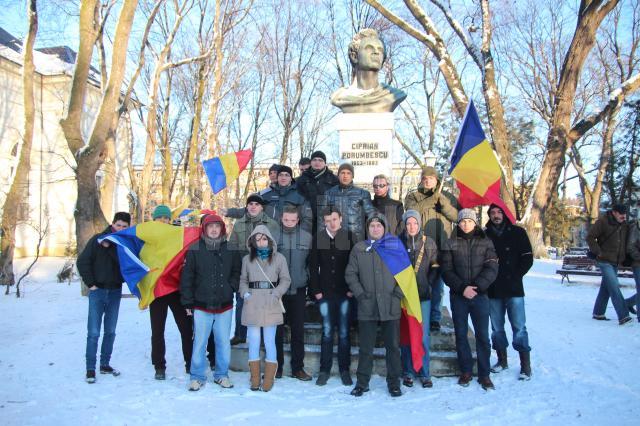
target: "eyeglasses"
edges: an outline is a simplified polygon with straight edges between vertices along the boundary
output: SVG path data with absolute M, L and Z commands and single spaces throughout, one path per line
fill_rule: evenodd
M 376 189 L 381 189 L 386 187 L 388 185 L 384 184 L 373 184 L 373 188 Z

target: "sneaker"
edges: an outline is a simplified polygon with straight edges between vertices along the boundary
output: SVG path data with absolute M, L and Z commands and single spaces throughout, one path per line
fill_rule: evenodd
M 629 316 L 628 316 L 624 318 L 620 320 L 619 321 L 619 325 L 631 324 L 632 318 Z
M 223 378 L 215 379 L 214 382 L 215 383 L 219 385 L 223 388 L 233 388 L 233 384 L 232 383 L 228 377 L 221 377 Z
M 349 386 L 353 385 L 353 382 L 351 377 L 349 371 L 344 371 L 340 372 L 340 375 L 342 383 L 345 386 Z
M 357 397 L 361 397 L 364 393 L 369 391 L 369 388 L 367 387 L 363 387 L 359 385 L 356 385 L 352 391 L 349 393 L 353 396 Z
M 413 379 L 409 376 L 404 376 L 402 382 L 403 385 L 407 387 L 412 387 L 414 383 L 413 384 Z
M 601 315 L 593 314 L 592 317 L 595 320 L 606 321 L 610 320 L 603 314 Z
M 495 365 L 490 368 L 491 373 L 499 373 L 507 369 L 508 369 L 508 364 L 498 361 Z
M 436 332 L 441 330 L 441 326 L 439 322 L 435 321 L 431 321 L 433 322 L 430 322 L 430 331 Z
M 322 386 L 326 385 L 330 376 L 329 373 L 324 372 L 320 372 L 316 381 L 316 385 L 321 386 Z
M 234 336 L 234 337 L 230 339 L 230 343 L 232 346 L 247 342 L 246 341 L 246 338 L 242 338 L 237 336 Z
M 116 369 L 115 369 L 108 365 L 104 366 L 100 366 L 100 373 L 103 374 L 110 374 L 114 376 L 119 376 L 121 373 Z
M 431 388 L 433 387 L 433 383 L 431 379 L 424 377 L 422 377 L 419 379 L 423 388 Z
M 531 374 L 530 370 L 527 374 L 527 372 L 523 370 L 521 370 L 519 374 L 518 379 L 520 381 L 527 381 L 531 380 Z
M 292 374 L 291 377 L 303 381 L 308 381 L 312 380 L 312 376 L 307 373 L 302 369 Z
M 205 382 L 197 380 L 193 380 L 190 382 L 189 391 L 199 391 L 205 384 Z
M 165 369 L 156 369 L 155 372 L 155 377 L 154 375 L 155 380 L 165 380 L 166 378 L 166 374 Z
M 495 390 L 495 388 L 490 378 L 488 377 L 478 378 L 478 383 L 481 385 L 484 390 Z
M 95 370 L 87 370 L 86 373 L 86 379 L 85 379 L 87 383 L 92 384 L 96 382 L 96 377 Z
M 402 396 L 402 392 L 400 388 L 400 386 L 391 386 L 387 388 L 391 397 L 398 397 Z
M 460 386 L 467 387 L 471 381 L 472 379 L 472 375 L 468 373 L 463 373 L 459 378 L 458 383 Z

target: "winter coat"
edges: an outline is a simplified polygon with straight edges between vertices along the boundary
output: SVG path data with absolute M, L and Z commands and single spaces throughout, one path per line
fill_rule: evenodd
M 440 250 L 443 247 L 443 243 L 448 239 L 451 234 L 453 223 L 457 222 L 457 216 L 458 212 L 457 203 L 451 195 L 444 191 L 439 195 L 432 189 L 426 189 L 421 183 L 418 188 L 408 193 L 405 199 L 404 204 L 405 210 L 413 209 L 418 211 L 421 215 L 423 231 L 427 236 L 433 239 Z
M 304 288 L 308 285 L 309 279 L 309 275 L 308 260 L 312 245 L 312 238 L 310 233 L 304 230 L 299 225 L 292 230 L 289 230 L 281 226 L 278 241 L 278 252 L 282 254 L 286 260 L 291 280 L 291 284 L 286 294 L 293 295 L 299 290 L 304 292 Z
M 299 212 L 300 224 L 304 230 L 311 232 L 313 217 L 309 203 L 296 188 L 296 183 L 283 187 L 277 185 L 263 195 L 263 199 L 267 204 L 265 207 L 265 212 L 270 218 L 279 223 L 281 219 L 284 209 L 287 205 L 297 207 Z
M 388 232 L 397 236 L 402 232 L 403 228 L 402 216 L 404 212 L 404 208 L 401 202 L 391 198 L 388 193 L 385 197 L 374 196 L 372 204 L 378 212 L 384 214 L 387 219 L 389 227 Z
M 319 197 L 318 202 L 318 208 L 321 212 L 324 207 L 334 206 L 340 210 L 343 220 L 342 225 L 348 230 L 352 232 L 357 241 L 361 241 L 365 239 L 366 235 L 366 229 L 365 225 L 366 219 L 378 211 L 372 206 L 370 193 L 364 189 L 355 186 L 352 184 L 347 186 L 337 185 L 328 190 L 324 196 Z M 324 229 L 323 217 L 318 217 L 317 230 Z
M 628 228 L 628 222 L 619 223 L 613 216 L 612 212 L 610 211 L 599 217 L 591 227 L 586 238 L 590 251 L 596 255 L 598 261 L 609 263 L 615 265 L 621 265 L 625 258 Z
M 640 218 L 628 224 L 629 231 L 628 229 L 627 250 L 628 256 L 630 256 L 632 260 L 632 267 L 636 268 L 640 267 Z
M 405 230 L 400 234 L 399 238 L 405 246 L 412 265 L 415 269 L 417 260 L 424 245 L 425 247 L 419 267 L 416 273 L 419 297 L 421 301 L 431 300 L 431 284 L 436 282 L 439 278 L 438 251 L 435 242 L 431 238 L 424 236 L 421 231 L 415 236 L 409 236 Z
M 76 265 L 83 282 L 89 288 L 93 286 L 103 289 L 120 289 L 124 280 L 120 271 L 120 267 L 116 248 L 115 244 L 109 243 L 109 247 L 105 247 L 97 242 L 98 238 L 114 233 L 110 225 L 103 232 L 95 235 L 88 241 L 84 249 L 77 259 Z
M 532 248 L 526 231 L 522 228 L 516 225 L 511 224 L 505 214 L 504 219 L 504 227 L 501 233 L 498 232 L 495 226 L 489 221 L 486 226 L 486 235 L 492 240 L 498 258 L 499 268 L 497 278 L 489 288 L 488 292 L 489 298 L 501 298 L 524 297 L 523 278 L 533 264 L 533 259 Z
M 384 262 L 371 246 L 372 240 L 364 240 L 356 244 L 351 251 L 345 274 L 346 281 L 357 302 L 358 321 L 382 321 L 399 320 L 401 312 L 401 300 L 405 295 L 397 283 L 393 274 L 389 271 Z
M 464 234 L 458 227 L 453 231 L 450 239 L 445 242 L 441 255 L 441 263 L 442 275 L 445 283 L 453 294 L 462 295 L 466 286 L 476 286 L 478 294 L 486 294 L 490 285 L 494 282 L 498 274 L 498 259 L 492 242 L 478 226 L 470 234 Z
M 345 278 L 345 272 L 349 259 L 349 255 L 354 244 L 353 236 L 351 232 L 341 227 L 333 238 L 330 237 L 325 229 L 318 232 L 314 240 L 309 262 L 310 276 L 310 290 L 314 295 L 322 293 L 324 298 L 344 297 L 349 290 Z
M 263 225 L 267 227 L 273 236 L 278 235 L 280 225 L 263 212 L 254 218 L 249 217 L 246 213 L 242 218 L 236 220 L 229 238 L 229 248 L 232 250 L 238 250 L 243 255 L 248 253 L 246 242 L 256 226 Z
M 200 308 L 211 311 L 226 308 L 233 305 L 234 294 L 238 289 L 238 284 L 241 265 L 240 254 L 234 250 L 230 250 L 226 241 L 222 241 L 216 249 L 208 249 L 202 237 L 197 241 L 191 244 L 186 252 L 184 265 L 181 276 L 180 287 L 181 303 L 186 308 Z
M 291 281 L 285 257 L 276 251 L 272 255 L 271 263 L 267 260 L 262 260 L 257 257 L 251 261 L 250 255 L 243 256 L 239 286 L 239 292 L 244 297 L 248 292 L 250 296 L 244 298 L 241 320 L 241 324 L 245 326 L 255 326 L 262 327 L 283 324 L 283 315 L 279 301 L 289 288 Z M 263 225 L 258 225 L 247 238 L 247 250 L 248 248 L 248 239 L 256 233 L 261 233 L 267 236 L 275 248 L 275 240 L 268 228 Z M 268 281 L 269 279 L 276 288 L 260 289 L 249 289 L 249 282 Z
M 305 198 L 309 203 L 313 217 L 314 228 L 319 214 L 318 207 L 318 197 L 322 196 L 331 188 L 339 184 L 338 179 L 332 171 L 327 167 L 322 171 L 318 173 L 310 167 L 302 173 L 302 174 L 296 181 L 296 186 L 298 190 Z

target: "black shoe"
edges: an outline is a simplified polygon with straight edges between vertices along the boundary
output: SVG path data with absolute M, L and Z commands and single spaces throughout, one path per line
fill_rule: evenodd
M 166 373 L 165 369 L 156 369 L 155 372 L 155 377 L 154 375 L 155 380 L 165 380 L 166 378 Z
M 230 339 L 230 343 L 232 346 L 235 345 L 239 344 L 244 343 L 246 342 L 246 338 L 242 338 L 237 336 L 234 336 L 234 337 Z
M 349 393 L 353 396 L 357 397 L 361 397 L 364 393 L 369 391 L 369 388 L 367 387 L 363 387 L 359 385 L 356 385 L 352 391 Z
M 86 375 L 86 379 L 85 379 L 87 383 L 92 384 L 96 382 L 96 377 L 95 370 L 87 370 Z
M 630 316 L 628 316 L 624 318 L 619 320 L 619 325 L 624 325 L 630 323 L 631 323 L 632 319 Z
M 391 397 L 397 397 L 402 396 L 402 392 L 399 386 L 392 386 L 388 388 L 389 393 Z
M 283 373 L 282 369 L 277 369 L 275 376 L 276 379 L 281 379 L 283 375 Z
M 352 386 L 353 384 L 352 378 L 351 377 L 349 371 L 344 371 L 340 372 L 340 375 L 342 383 L 345 386 Z
M 423 388 L 431 388 L 433 387 L 433 383 L 431 379 L 423 377 L 421 377 L 420 380 L 421 384 Z
M 329 373 L 324 372 L 320 372 L 316 381 L 316 385 L 321 386 L 322 386 L 326 385 L 330 376 Z
M 121 373 L 117 370 L 108 365 L 104 366 L 100 366 L 100 373 L 103 374 L 110 374 L 114 376 L 119 376 L 120 374 Z
M 409 376 L 405 376 L 402 381 L 402 384 L 407 387 L 412 387 L 414 383 L 412 378 Z
M 637 312 L 633 304 L 628 306 L 628 309 L 631 314 L 637 315 Z
M 604 314 L 602 315 L 593 314 L 592 317 L 594 320 L 607 321 L 609 320 Z
M 432 321 L 431 323 L 430 321 L 430 331 L 440 331 L 441 329 L 441 327 L 440 323 L 436 321 Z

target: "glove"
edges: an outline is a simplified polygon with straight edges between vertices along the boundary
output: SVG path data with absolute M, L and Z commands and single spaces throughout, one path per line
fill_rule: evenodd
M 439 197 L 434 206 L 434 208 L 437 213 L 441 213 L 442 211 L 442 206 Z

